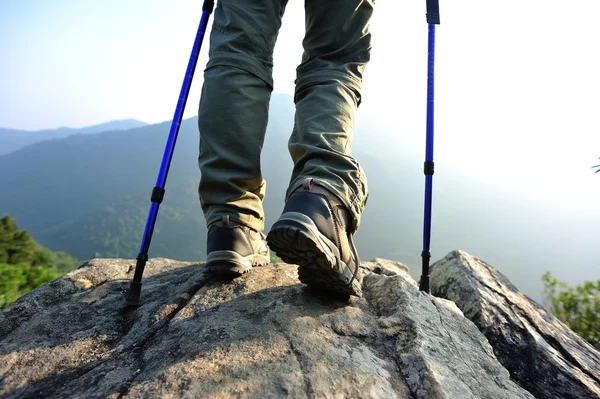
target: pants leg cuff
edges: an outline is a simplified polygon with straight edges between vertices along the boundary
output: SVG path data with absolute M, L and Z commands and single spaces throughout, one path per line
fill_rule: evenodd
M 207 228 L 210 228 L 211 225 L 221 220 L 223 216 L 229 216 L 230 220 L 233 224 L 239 224 L 244 225 L 252 229 L 257 231 L 262 232 L 264 228 L 264 218 L 259 219 L 254 216 L 246 214 L 242 214 L 228 209 L 214 209 L 208 211 L 205 216 Z

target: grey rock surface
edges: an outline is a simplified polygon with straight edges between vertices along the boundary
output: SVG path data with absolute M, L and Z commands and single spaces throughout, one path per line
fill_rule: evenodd
M 537 398 L 600 398 L 600 353 L 541 306 L 517 290 L 506 277 L 485 262 L 462 251 L 454 251 L 431 266 L 431 294 L 454 301 L 468 318 L 474 322 L 485 335 L 494 349 L 495 355 L 509 371 L 513 380 L 533 394 Z
M 238 397 L 261 398 L 282 397 L 307 398 L 532 398 L 530 394 L 512 382 L 506 369 L 498 362 L 485 338 L 452 302 L 422 293 L 401 263 L 382 260 L 364 263 L 362 271 L 364 297 L 336 298 L 312 291 L 298 282 L 296 265 L 280 264 L 257 268 L 233 282 L 214 281 L 203 273 L 203 264 L 151 258 L 146 267 L 141 306 L 135 309 L 125 308 L 124 299 L 135 261 L 122 259 L 95 259 L 69 274 L 26 295 L 0 314 L 0 398 L 153 398 Z

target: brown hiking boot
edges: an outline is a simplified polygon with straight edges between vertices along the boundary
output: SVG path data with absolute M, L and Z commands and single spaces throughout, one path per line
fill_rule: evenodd
M 238 277 L 247 272 L 254 266 L 262 266 L 267 265 L 270 261 L 270 257 L 269 250 L 265 241 L 265 236 L 261 233 L 243 225 L 231 223 L 228 216 L 224 216 L 222 220 L 211 225 L 208 232 L 206 268 L 207 272 L 221 278 L 233 278 Z
M 329 291 L 358 296 L 362 296 L 361 285 L 357 278 L 360 261 L 350 233 L 351 219 L 350 213 L 334 195 L 322 187 L 314 185 L 314 179 L 308 179 L 301 188 L 291 195 L 280 218 L 272 227 L 267 237 L 268 245 L 284 262 L 298 265 L 299 280 L 306 284 Z

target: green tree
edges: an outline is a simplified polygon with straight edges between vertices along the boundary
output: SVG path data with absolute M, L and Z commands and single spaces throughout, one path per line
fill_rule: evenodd
M 42 266 L 34 266 L 26 264 L 8 264 L 0 263 L 0 309 L 3 309 L 23 295 L 32 290 L 59 277 L 59 275 L 50 269 Z
M 15 221 L 9 216 L 5 216 L 0 219 L 0 310 L 5 308 L 21 296 L 43 284 L 47 283 L 76 268 L 78 260 L 63 252 L 54 252 L 38 244 L 26 230 L 20 230 Z
M 567 283 L 557 280 L 548 272 L 543 275 L 544 293 L 551 302 L 551 311 L 557 318 L 565 323 L 571 329 L 587 341 L 596 348 L 600 350 L 600 279 L 596 282 L 590 281 L 586 281 L 574 287 L 569 286 Z

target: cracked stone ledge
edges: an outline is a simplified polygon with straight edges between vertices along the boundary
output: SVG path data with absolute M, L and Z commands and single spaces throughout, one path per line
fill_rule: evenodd
M 124 299 L 134 261 L 122 259 L 96 259 L 61 279 L 27 295 L 0 315 L 0 365 L 6 356 L 16 358 L 9 369 L 0 368 L 0 397 L 108 397 L 112 398 L 187 397 L 359 397 L 530 398 L 529 394 L 511 381 L 507 372 L 496 360 L 487 340 L 453 303 L 421 293 L 403 264 L 379 259 L 362 264 L 364 298 L 343 300 L 316 293 L 298 283 L 296 266 L 283 264 L 255 268 L 252 272 L 232 282 L 210 281 L 201 273 L 202 264 L 153 258 L 147 265 L 142 296 L 144 303 L 138 309 L 124 309 Z M 75 337 L 95 337 L 106 336 L 100 358 L 90 361 L 85 356 L 65 368 L 52 367 L 45 357 L 55 348 L 66 345 L 64 350 L 52 354 L 68 360 L 79 343 Z M 26 361 L 24 352 L 35 348 L 35 356 Z
M 485 262 L 462 251 L 453 251 L 444 258 L 431 266 L 431 288 L 432 294 L 455 301 L 464 314 L 474 322 L 492 345 L 499 360 L 511 374 L 511 378 L 538 398 L 567 398 L 600 397 L 600 353 L 539 305 L 523 294 L 501 273 Z

